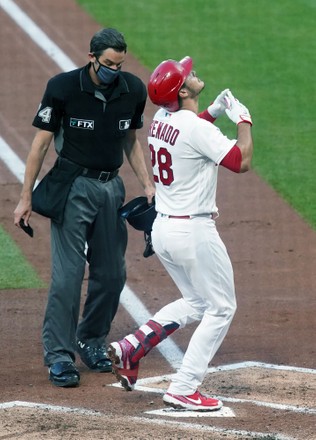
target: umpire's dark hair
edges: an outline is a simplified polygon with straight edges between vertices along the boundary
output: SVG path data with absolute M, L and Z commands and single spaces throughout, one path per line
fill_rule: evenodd
M 123 34 L 122 34 L 115 29 L 111 28 L 106 28 L 97 32 L 92 38 L 90 42 L 90 52 L 94 54 L 97 57 L 101 56 L 104 50 L 111 48 L 118 52 L 127 52 L 127 45 L 124 38 Z

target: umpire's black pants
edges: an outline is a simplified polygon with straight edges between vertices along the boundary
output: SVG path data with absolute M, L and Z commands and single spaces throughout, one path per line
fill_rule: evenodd
M 126 279 L 125 253 L 127 242 L 127 232 L 125 222 L 118 214 L 118 209 L 122 206 L 125 196 L 125 191 L 122 179 L 118 176 L 106 183 L 93 179 L 80 176 L 73 183 L 66 206 L 63 224 L 61 226 L 51 221 L 51 246 L 52 270 L 51 283 L 44 320 L 43 329 L 44 363 L 48 365 L 62 361 L 75 361 L 76 338 L 89 343 L 100 344 L 105 340 L 118 307 L 120 294 L 124 286 Z M 87 294 L 83 310 L 81 322 L 78 327 L 82 286 L 87 259 L 89 263 L 89 276 Z M 88 243 L 88 253 L 84 251 Z

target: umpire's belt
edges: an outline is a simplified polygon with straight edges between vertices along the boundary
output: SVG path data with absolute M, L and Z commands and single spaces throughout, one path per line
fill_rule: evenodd
M 109 181 L 118 175 L 119 171 L 118 169 L 113 171 L 108 171 L 94 170 L 86 168 L 83 168 L 82 176 L 86 177 L 96 179 L 102 182 L 107 182 Z

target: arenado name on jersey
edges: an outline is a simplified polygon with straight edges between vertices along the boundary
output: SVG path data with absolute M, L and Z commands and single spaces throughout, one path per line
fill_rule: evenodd
M 170 144 L 170 145 L 174 145 L 178 136 L 180 132 L 178 129 L 174 129 L 174 127 L 166 123 L 157 121 L 158 120 L 153 120 L 149 130 L 149 136 L 156 138 Z

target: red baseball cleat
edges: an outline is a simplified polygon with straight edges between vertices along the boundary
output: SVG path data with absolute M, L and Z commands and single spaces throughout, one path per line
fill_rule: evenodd
M 137 380 L 139 362 L 132 362 L 131 358 L 133 353 L 135 352 L 135 348 L 129 341 L 124 338 L 124 339 L 118 342 L 114 342 L 109 345 L 108 350 L 108 355 L 112 362 L 112 372 L 116 377 L 126 391 L 131 391 L 133 390 Z
M 194 394 L 185 396 L 172 394 L 167 392 L 163 397 L 163 402 L 164 400 L 165 405 L 170 406 L 174 408 L 181 409 L 197 411 L 209 411 L 218 410 L 224 405 L 221 401 L 214 398 L 207 397 L 203 395 L 197 390 Z

